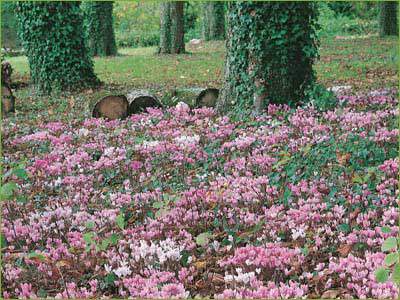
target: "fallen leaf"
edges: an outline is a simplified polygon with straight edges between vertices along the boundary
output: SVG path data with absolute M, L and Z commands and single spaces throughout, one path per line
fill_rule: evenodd
M 324 292 L 321 297 L 323 299 L 333 299 L 337 297 L 341 292 L 340 290 L 328 290 Z
M 56 266 L 60 268 L 60 267 L 64 267 L 66 266 L 70 267 L 71 266 L 71 262 L 66 260 L 61 260 L 56 262 Z
M 192 264 L 197 268 L 195 269 L 201 269 L 206 268 L 204 267 L 208 264 L 207 263 L 206 261 L 197 261 Z
M 346 244 L 344 244 L 340 246 L 337 251 L 338 251 L 341 256 L 343 257 L 347 257 L 349 253 L 350 253 L 352 249 L 352 245 Z

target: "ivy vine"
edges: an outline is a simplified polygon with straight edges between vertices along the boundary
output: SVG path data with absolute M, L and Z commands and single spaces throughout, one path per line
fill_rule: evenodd
M 19 35 L 27 55 L 31 74 L 31 80 L 40 93 L 50 94 L 53 91 L 64 91 L 74 90 L 97 85 L 99 82 L 93 70 L 93 64 L 90 58 L 84 41 L 83 28 L 83 16 L 78 2 L 49 2 L 19 1 L 16 5 L 16 9 L 19 27 Z
M 261 109 L 269 103 L 296 105 L 303 101 L 307 90 L 315 81 L 315 76 L 312 66 L 314 62 L 318 57 L 317 20 L 318 15 L 315 2 L 247 2 L 233 2 L 229 3 L 228 20 L 229 24 L 225 78 L 225 91 L 223 97 L 224 106 L 232 106 L 240 110 L 252 108 Z

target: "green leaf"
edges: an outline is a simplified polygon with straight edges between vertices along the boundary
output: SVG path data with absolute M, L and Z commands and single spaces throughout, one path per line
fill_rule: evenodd
M 46 298 L 47 296 L 47 294 L 46 290 L 45 290 L 41 288 L 38 290 L 38 297 L 41 298 Z
M 375 272 L 375 277 L 377 282 L 382 283 L 386 282 L 388 279 L 389 275 L 389 271 L 386 269 L 382 267 L 380 268 L 378 268 Z
M 17 168 L 19 169 L 14 169 L 12 173 L 14 175 L 21 179 L 26 180 L 28 179 L 28 175 L 25 169 L 21 168 Z
M 153 208 L 158 209 L 162 209 L 160 208 L 164 207 L 164 202 L 158 201 L 156 202 L 154 202 L 152 206 Z
M 200 234 L 196 237 L 196 243 L 200 246 L 206 246 L 209 242 L 209 240 L 212 236 L 210 232 L 204 232 Z
M 389 253 L 391 254 L 387 254 L 384 260 L 386 266 L 390 266 L 394 264 L 399 261 L 399 254 L 397 253 Z
M 183 267 L 187 267 L 188 265 L 188 260 L 190 256 L 190 253 L 186 250 L 182 250 L 180 254 L 181 254 L 181 258 L 180 261 Z
M 4 235 L 0 233 L 0 248 L 3 248 L 7 246 L 7 241 Z
M 116 223 L 121 230 L 123 230 L 125 226 L 125 223 L 124 216 L 122 213 L 120 214 L 116 217 Z
M 398 285 L 400 284 L 400 263 L 398 262 L 397 262 L 394 267 L 393 269 L 392 278 L 393 282 Z
M 27 197 L 24 195 L 17 195 L 16 200 L 16 202 L 22 204 L 26 204 L 28 201 Z
M 108 247 L 110 243 L 110 240 L 109 239 L 105 239 L 103 240 L 102 241 L 100 246 L 100 250 L 105 251 Z
M 155 215 L 153 211 L 149 210 L 146 212 L 146 216 L 147 216 L 152 219 L 156 218 L 155 217 Z
M 300 249 L 301 253 L 305 256 L 307 256 L 309 254 L 309 250 L 307 246 L 305 246 L 305 247 Z
M 32 258 L 37 258 L 42 261 L 44 261 L 46 258 L 43 254 L 37 253 L 33 251 L 34 252 L 30 252 L 27 256 L 27 258 L 31 259 Z
M 0 190 L 0 200 L 8 200 L 12 198 L 14 192 L 17 188 L 17 184 L 14 182 L 9 182 L 3 185 L 2 186 Z
M 114 285 L 114 282 L 117 278 L 115 274 L 114 273 L 110 273 L 105 276 L 105 280 L 106 284 L 110 285 Z
M 384 241 L 382 245 L 381 249 L 383 252 L 395 249 L 397 249 L 397 239 L 394 237 L 390 237 Z
M 95 225 L 96 224 L 92 221 L 87 221 L 85 225 L 87 229 L 93 229 Z
M 363 178 L 359 175 L 358 174 L 354 176 L 352 180 L 353 183 L 357 183 L 362 184 L 364 183 Z
M 350 226 L 348 224 L 344 223 L 342 225 L 341 223 L 338 227 L 338 230 L 342 232 L 346 232 L 344 233 L 350 232 Z
M 93 232 L 90 232 L 83 234 L 83 238 L 87 245 L 89 245 L 94 242 L 93 241 L 94 233 Z
M 116 245 L 120 239 L 120 236 L 118 234 L 114 233 L 109 237 L 109 238 L 112 245 Z
M 391 228 L 387 226 L 385 226 L 381 228 L 382 233 L 391 233 Z

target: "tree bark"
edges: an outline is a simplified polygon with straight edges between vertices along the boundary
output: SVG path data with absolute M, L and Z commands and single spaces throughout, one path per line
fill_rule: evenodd
M 204 40 L 223 40 L 225 37 L 225 21 L 224 2 L 211 1 L 203 4 L 203 36 Z
M 304 100 L 306 88 L 312 85 L 315 79 L 312 64 L 317 56 L 316 23 L 317 16 L 315 4 L 308 2 L 303 3 L 293 2 L 230 2 L 229 7 L 224 78 L 224 85 L 217 104 L 217 110 L 222 113 L 234 107 L 240 111 L 251 109 L 256 113 L 260 112 L 270 103 L 296 105 Z
M 82 4 L 85 17 L 85 26 L 90 54 L 93 56 L 112 56 L 117 54 L 117 50 L 113 25 L 113 16 L 112 18 L 113 5 L 113 1 L 94 1 L 92 2 L 85 2 Z
M 171 53 L 171 22 L 170 7 L 171 3 L 169 2 L 162 2 L 160 5 L 160 42 L 159 53 L 162 54 L 167 54 Z
M 1 87 L 1 110 L 3 118 L 6 115 L 11 112 L 15 112 L 15 98 L 8 84 L 2 84 Z
M 397 12 L 398 6 L 397 2 L 393 2 L 385 1 L 380 3 L 380 36 L 383 36 L 398 35 L 398 25 Z
M 179 54 L 185 52 L 184 35 L 184 2 L 180 1 L 175 1 L 173 2 L 162 2 L 160 6 L 160 41 L 159 54 Z
M 89 54 L 84 37 L 82 12 L 78 2 L 58 1 L 49 2 L 41 1 L 18 1 L 16 5 L 16 14 L 18 19 L 20 36 L 28 59 L 32 81 L 38 91 L 44 94 L 50 94 L 53 90 L 62 91 L 67 91 L 80 90 L 83 88 L 98 86 L 100 82 L 94 72 L 93 67 L 93 63 Z
M 184 34 L 184 1 L 176 1 L 171 3 L 171 30 L 172 42 L 171 53 L 176 54 L 185 53 Z
M 202 4 L 202 16 L 203 20 L 202 25 L 202 31 L 203 39 L 206 41 L 210 40 L 210 6 L 211 2 L 206 2 Z

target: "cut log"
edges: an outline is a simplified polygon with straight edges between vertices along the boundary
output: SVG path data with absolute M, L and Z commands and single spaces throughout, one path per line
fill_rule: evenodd
M 215 107 L 218 99 L 219 94 L 219 90 L 215 88 L 207 88 L 201 91 L 196 99 L 196 107 Z
M 143 90 L 133 90 L 127 94 L 127 99 L 129 103 L 129 107 L 128 112 L 129 115 L 134 114 L 145 112 L 146 112 L 146 108 L 161 108 L 163 107 L 159 100 L 158 100 L 156 96 L 153 95 L 147 91 Z
M 215 88 L 204 88 L 194 87 L 191 88 L 176 89 L 168 92 L 164 97 L 168 98 L 170 103 L 172 98 L 173 104 L 180 102 L 184 102 L 188 104 L 191 108 L 208 107 L 215 107 L 217 99 L 219 94 L 219 90 Z
M 120 95 L 114 96 L 113 95 L 104 97 L 97 102 L 94 107 L 92 111 L 92 117 L 97 118 L 103 117 L 112 120 L 119 119 L 123 119 L 127 117 L 128 113 L 129 103 L 124 95 Z
M 4 116 L 9 113 L 11 112 L 15 112 L 15 98 L 11 90 L 7 85 L 3 84 L 1 86 L 1 104 L 2 116 Z

